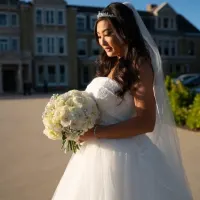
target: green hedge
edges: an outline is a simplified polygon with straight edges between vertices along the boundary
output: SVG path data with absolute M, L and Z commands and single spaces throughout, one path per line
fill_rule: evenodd
M 200 128 L 200 95 L 196 95 L 193 93 L 187 88 L 183 86 L 181 82 L 174 83 L 171 78 L 172 77 L 167 76 L 165 80 L 165 83 L 169 98 L 169 99 L 176 123 L 179 126 L 186 126 L 191 129 L 196 130 Z
M 186 123 L 187 127 L 189 127 L 191 129 L 195 130 L 199 130 L 200 128 L 200 94 L 197 94 L 192 105 L 190 106 L 190 110 L 189 110 L 187 119 Z

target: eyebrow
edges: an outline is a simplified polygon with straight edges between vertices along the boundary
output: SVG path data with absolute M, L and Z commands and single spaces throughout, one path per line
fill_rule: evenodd
M 113 29 L 110 28 L 108 28 L 102 31 L 103 34 L 105 31 L 109 31 Z M 99 32 L 96 33 L 99 34 Z

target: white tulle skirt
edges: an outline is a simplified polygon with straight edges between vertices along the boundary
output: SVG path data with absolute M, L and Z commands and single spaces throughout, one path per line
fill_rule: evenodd
M 170 167 L 170 163 L 167 163 L 162 153 L 151 141 L 146 135 L 141 135 L 136 137 L 125 139 L 102 139 L 85 142 L 80 151 L 73 155 L 64 173 L 53 197 L 53 200 L 191 200 L 192 198 L 189 190 L 186 186 L 185 177 L 181 177 Z

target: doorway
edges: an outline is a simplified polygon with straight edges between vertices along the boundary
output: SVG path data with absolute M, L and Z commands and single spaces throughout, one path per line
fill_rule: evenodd
M 2 72 L 3 78 L 2 76 L 3 80 L 3 91 L 6 92 L 16 92 L 16 85 L 17 87 L 16 78 L 16 70 L 12 69 L 13 70 L 9 69 L 4 69 Z

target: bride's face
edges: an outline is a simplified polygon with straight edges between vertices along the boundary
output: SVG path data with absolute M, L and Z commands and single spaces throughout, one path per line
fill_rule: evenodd
M 99 43 L 101 47 L 105 50 L 106 54 L 110 57 L 116 57 L 114 56 L 120 57 L 124 56 L 126 46 L 124 43 L 116 33 L 113 28 L 111 23 L 107 20 L 102 20 L 98 22 L 97 27 L 97 34 Z

